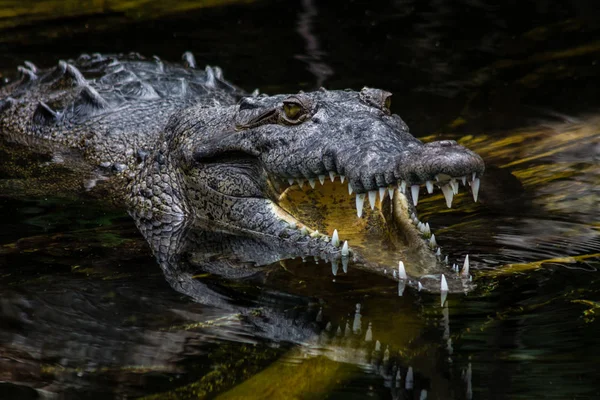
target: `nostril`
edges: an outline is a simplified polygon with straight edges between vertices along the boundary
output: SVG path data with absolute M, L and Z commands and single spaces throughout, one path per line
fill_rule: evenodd
M 452 146 L 457 145 L 457 142 L 454 140 L 443 140 L 438 142 L 439 146 L 444 147 L 448 147 Z

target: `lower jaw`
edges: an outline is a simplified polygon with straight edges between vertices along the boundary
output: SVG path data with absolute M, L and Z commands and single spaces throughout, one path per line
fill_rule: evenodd
M 392 275 L 398 268 L 399 261 L 403 261 L 408 274 L 414 278 L 434 273 L 438 268 L 435 254 L 429 245 L 429 239 L 418 230 L 410 217 L 414 211 L 403 194 L 396 190 L 392 200 L 386 190 L 382 201 L 379 196 L 372 209 L 367 200 L 361 217 L 357 216 L 355 194 L 350 195 L 345 184 L 326 182 L 314 190 L 306 184 L 302 189 L 297 184 L 288 188 L 280 197 L 278 205 L 294 217 L 303 226 L 329 236 L 336 230 L 342 242 L 347 240 L 358 259 L 358 266 L 363 267 L 375 272 Z

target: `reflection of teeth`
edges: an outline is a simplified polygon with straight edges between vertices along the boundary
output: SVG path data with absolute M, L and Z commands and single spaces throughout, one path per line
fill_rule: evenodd
M 359 218 L 362 216 L 363 209 L 365 197 L 365 194 L 363 193 L 361 194 L 357 194 L 356 197 L 356 204 L 357 214 Z
M 422 286 L 421 282 L 418 282 L 418 291 L 421 291 L 423 288 L 423 284 Z
M 353 190 L 353 189 L 350 183 L 348 183 L 348 193 L 351 194 L 352 194 Z
M 318 178 L 321 184 L 322 185 L 323 185 L 325 180 L 325 176 L 323 175 L 318 175 Z
M 335 260 L 335 259 L 331 261 L 332 269 L 332 273 L 335 277 L 337 275 L 338 267 L 338 260 Z

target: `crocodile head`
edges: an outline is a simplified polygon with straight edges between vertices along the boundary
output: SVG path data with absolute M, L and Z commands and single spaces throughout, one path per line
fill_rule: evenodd
M 441 273 L 445 273 L 451 290 L 463 290 L 467 283 L 457 274 L 441 267 L 436 245 L 428 226 L 418 222 L 415 209 L 420 191 L 441 188 L 449 205 L 461 182 L 470 184 L 476 198 L 484 163 L 478 155 L 450 140 L 424 144 L 411 135 L 402 119 L 390 111 L 391 93 L 376 89 L 365 88 L 360 91 L 321 91 L 291 95 L 245 97 L 235 106 L 223 108 L 198 107 L 186 110 L 173 118 L 166 130 L 164 147 L 149 163 L 164 170 L 144 173 L 148 175 L 163 173 L 163 181 L 177 181 L 174 197 L 181 198 L 180 209 L 215 229 L 286 242 L 285 248 L 296 247 L 299 255 L 311 255 L 329 260 L 335 265 L 341 259 L 347 262 L 346 255 L 363 267 L 393 276 L 402 260 L 408 274 L 407 283 L 435 291 L 440 291 Z M 161 209 L 169 209 L 171 204 L 163 204 Z

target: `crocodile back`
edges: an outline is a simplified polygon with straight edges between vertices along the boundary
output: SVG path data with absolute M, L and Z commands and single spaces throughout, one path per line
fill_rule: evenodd
M 164 62 L 157 57 L 147 59 L 136 53 L 125 55 L 84 54 L 73 60 L 61 61 L 52 69 L 39 69 L 29 61 L 19 68 L 21 76 L 19 80 L 0 88 L 0 134 L 14 141 L 29 143 L 33 140 L 44 139 L 81 150 L 91 162 L 106 167 L 125 168 L 135 154 L 146 152 L 153 147 L 169 118 L 175 111 L 200 104 L 208 107 L 234 104 L 244 93 L 238 88 L 224 80 L 220 68 L 208 66 L 204 69 L 197 69 L 195 60 L 191 53 L 184 53 L 182 65 Z

